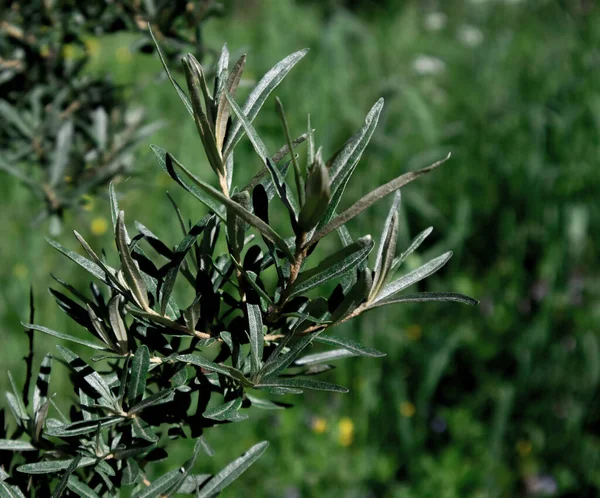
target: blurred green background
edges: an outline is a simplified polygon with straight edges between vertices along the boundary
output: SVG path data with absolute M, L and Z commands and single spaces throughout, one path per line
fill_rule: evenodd
M 597 233 L 600 229 L 600 12 L 592 0 L 546 0 L 334 1 L 248 0 L 226 2 L 227 16 L 206 24 L 205 43 L 218 49 L 225 40 L 233 54 L 249 53 L 245 78 L 259 77 L 285 55 L 307 46 L 312 50 L 275 92 L 284 102 L 293 136 L 304 132 L 308 112 L 327 158 L 359 127 L 372 104 L 382 95 L 387 101 L 379 126 L 346 192 L 346 205 L 387 180 L 452 153 L 452 159 L 440 169 L 403 189 L 400 243 L 405 247 L 413 236 L 431 224 L 435 229 L 409 267 L 451 249 L 455 256 L 444 269 L 421 285 L 421 289 L 463 292 L 482 300 L 477 309 L 453 304 L 398 305 L 374 311 L 340 328 L 338 333 L 387 352 L 381 360 L 351 358 L 339 364 L 330 379 L 352 388 L 350 394 L 306 394 L 293 410 L 275 414 L 253 413 L 248 421 L 216 428 L 206 434 L 217 453 L 197 466 L 213 472 L 262 438 L 272 442 L 266 454 L 223 496 L 443 498 L 549 496 L 600 497 L 600 294 Z M 36 300 L 36 322 L 65 332 L 80 333 L 57 309 L 46 289 L 51 285 L 50 272 L 83 288 L 89 284 L 86 275 L 46 245 L 47 226 L 32 228 L 31 220 L 38 207 L 23 187 L 4 174 L 1 181 L 0 350 L 1 365 L 18 375 L 23 372 L 27 340 L 18 322 L 27 318 L 29 285 L 33 284 Z M 148 117 L 168 124 L 150 140 L 174 154 L 206 180 L 214 180 L 192 122 L 160 70 L 156 56 L 132 54 L 127 36 L 89 40 L 94 57 L 88 71 L 110 73 L 116 81 L 132 85 L 129 99 L 145 109 Z M 186 216 L 198 219 L 205 209 L 160 173 L 146 145 L 138 151 L 137 174 L 117 185 L 129 221 L 137 219 L 161 236 L 176 243 L 180 234 L 164 190 L 170 190 Z M 68 213 L 59 242 L 75 250 L 74 227 L 96 246 L 111 249 L 107 198 L 88 201 L 86 210 Z M 254 124 L 273 151 L 284 142 L 271 98 Z M 377 238 L 388 208 L 385 201 L 348 226 L 355 237 L 370 232 Z M 237 154 L 240 184 L 261 166 L 246 139 Z M 51 385 L 61 407 L 75 399 L 63 382 L 66 373 L 57 367 Z M 157 466 L 156 473 L 179 466 L 189 456 L 190 446 L 178 440 L 173 457 Z M 57 342 L 36 335 L 36 361 Z M 8 377 L 1 375 L 0 386 L 5 390 Z

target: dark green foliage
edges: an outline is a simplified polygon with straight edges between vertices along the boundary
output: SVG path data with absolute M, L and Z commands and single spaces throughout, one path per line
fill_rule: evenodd
M 382 102 L 370 113 L 365 127 L 326 163 L 314 149 L 312 130 L 308 131 L 309 159 L 304 169 L 294 160 L 296 196 L 285 177 L 286 168 L 279 164 L 299 141 L 292 141 L 280 103 L 286 150 L 272 156 L 251 124 L 268 96 L 307 51 L 298 51 L 277 64 L 257 85 L 243 106 L 238 106 L 231 94 L 244 65 L 235 65 L 233 81 L 228 74 L 228 51 L 224 46 L 212 94 L 201 65 L 192 55 L 183 59 L 190 98 L 179 92 L 185 107 L 190 108 L 209 162 L 218 179 L 218 189 L 203 181 L 168 153 L 153 147 L 160 165 L 170 176 L 212 211 L 185 231 L 181 241 L 162 241 L 139 222 L 136 235 L 129 233 L 113 187 L 109 189 L 117 257 L 110 260 L 74 232 L 88 257 L 81 256 L 52 241 L 53 246 L 84 268 L 104 285 L 89 298 L 72 291 L 79 303 L 53 289 L 60 308 L 94 337 L 92 342 L 31 324 L 25 327 L 91 348 L 94 354 L 88 362 L 66 347 L 57 346 L 79 400 L 67 417 L 48 411 L 48 382 L 51 364 L 50 357 L 45 358 L 34 395 L 33 411 L 25 406 L 16 384 L 6 398 L 19 427 L 10 439 L 0 441 L 3 450 L 28 450 L 5 465 L 11 474 L 9 481 L 31 496 L 48 495 L 120 496 L 124 487 L 136 497 L 167 496 L 177 492 L 203 497 L 215 496 L 250 466 L 266 449 L 268 442 L 258 443 L 214 476 L 192 474 L 201 449 L 212 455 L 202 436 L 206 429 L 222 424 L 243 422 L 249 416 L 248 408 L 276 409 L 288 406 L 264 397 L 300 394 L 307 390 L 347 393 L 347 388 L 312 377 L 331 368 L 330 361 L 353 356 L 381 357 L 384 353 L 329 334 L 329 329 L 391 300 L 402 301 L 397 293 L 433 273 L 451 257 L 449 252 L 396 280 L 393 276 L 399 195 L 395 196 L 380 242 L 374 270 L 368 268 L 368 256 L 375 244 L 369 234 L 353 241 L 343 224 L 374 203 L 442 163 L 403 175 L 370 193 L 339 215 L 334 212 L 347 180 L 337 186 L 334 206 L 329 182 L 349 177 L 367 143 Z M 263 163 L 265 177 L 240 189 L 232 186 L 233 148 L 246 133 Z M 195 438 L 194 454 L 186 464 L 150 481 L 151 462 L 168 456 L 163 434 L 172 439 Z M 281 236 L 268 222 L 269 200 L 283 203 L 289 213 L 292 237 Z M 319 240 L 339 229 L 345 246 L 318 261 L 314 250 Z M 408 300 L 452 300 L 475 305 L 474 299 L 456 294 L 429 294 Z M 341 281 L 327 300 L 315 295 L 328 293 L 326 284 Z M 219 238 L 225 239 L 227 252 L 217 255 Z M 326 351 L 312 349 L 314 343 L 333 347 Z

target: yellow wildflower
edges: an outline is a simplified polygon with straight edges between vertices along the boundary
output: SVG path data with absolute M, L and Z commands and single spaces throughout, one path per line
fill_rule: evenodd
M 407 327 L 405 332 L 407 337 L 411 340 L 416 341 L 420 339 L 422 335 L 422 329 L 420 325 L 414 324 Z
M 525 457 L 527 456 L 531 453 L 532 449 L 532 445 L 530 441 L 526 440 L 519 440 L 516 445 L 516 449 L 518 453 L 521 457 Z
M 108 229 L 108 223 L 105 218 L 101 217 L 97 217 L 92 220 L 90 227 L 92 234 L 96 236 L 100 236 L 106 233 Z
M 347 417 L 340 418 L 338 425 L 339 437 L 339 441 L 341 445 L 347 447 L 351 445 L 353 441 L 354 437 L 354 425 L 351 419 Z
M 317 434 L 321 434 L 325 432 L 327 429 L 327 422 L 324 418 L 320 417 L 315 417 L 312 419 L 311 426 L 312 430 Z
M 416 410 L 415 405 L 408 401 L 405 401 L 400 404 L 400 406 L 399 410 L 402 416 L 405 417 L 409 418 L 415 415 Z
M 28 270 L 26 266 L 24 264 L 18 263 L 13 268 L 13 275 L 17 278 L 21 279 L 25 279 L 28 275 Z
M 116 50 L 116 52 L 115 56 L 117 61 L 121 64 L 125 64 L 129 63 L 132 59 L 132 55 L 130 51 L 127 47 L 121 47 Z

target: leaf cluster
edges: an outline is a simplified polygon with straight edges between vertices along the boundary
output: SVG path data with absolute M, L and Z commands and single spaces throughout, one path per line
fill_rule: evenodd
M 400 188 L 438 166 L 443 160 L 419 171 L 406 173 L 369 193 L 338 214 L 340 199 L 377 124 L 384 101 L 375 102 L 362 127 L 325 162 L 309 122 L 305 133 L 293 140 L 281 101 L 275 101 L 282 124 L 283 146 L 271 154 L 251 124 L 270 94 L 308 51 L 304 49 L 288 56 L 266 73 L 240 107 L 234 97 L 246 61 L 245 54 L 231 66 L 226 45 L 221 52 L 214 81 L 210 84 L 203 67 L 192 54 L 183 58 L 187 92 L 167 73 L 195 125 L 209 163 L 217 178 L 218 188 L 199 179 L 194 172 L 158 146 L 151 146 L 160 165 L 171 178 L 208 208 L 207 216 L 186 222 L 175 204 L 174 219 L 182 228 L 182 239 L 174 243 L 161 240 L 151 229 L 136 221 L 136 233 L 129 231 L 113 185 L 110 194 L 117 259 L 96 251 L 75 231 L 85 256 L 50 240 L 51 245 L 96 278 L 87 294 L 55 277 L 58 287 L 50 290 L 60 308 L 89 334 L 83 339 L 31 323 L 24 327 L 91 349 L 94 355 L 87 361 L 67 347 L 59 346 L 59 359 L 69 371 L 78 403 L 68 415 L 60 414 L 47 394 L 52 358 L 45 357 L 29 407 L 27 390 L 7 393 L 7 402 L 19 426 L 16 433 L 0 442 L 0 449 L 23 452 L 25 463 L 8 462 L 12 477 L 0 483 L 7 493 L 19 493 L 15 487 L 42 495 L 118 496 L 123 488 L 131 487 L 133 496 L 168 496 L 177 493 L 214 496 L 253 463 L 266 448 L 267 442 L 258 443 L 214 476 L 193 473 L 200 451 L 213 455 L 203 435 L 207 428 L 247 420 L 250 408 L 273 410 L 289 407 L 277 398 L 313 390 L 343 393 L 348 389 L 314 377 L 331 369 L 335 360 L 355 356 L 380 357 L 385 354 L 336 334 L 329 329 L 376 307 L 407 301 L 455 301 L 475 305 L 474 299 L 455 293 L 400 293 L 444 266 L 452 254 L 446 253 L 414 270 L 397 277 L 405 259 L 420 246 L 431 230 L 421 233 L 403 253 L 396 250 Z M 373 265 L 369 267 L 369 255 L 376 245 L 369 234 L 354 240 L 344 224 L 380 199 L 394 193 L 389 214 L 383 226 Z M 150 463 L 167 457 L 166 439 L 192 438 L 196 443 L 190 461 L 151 482 L 145 472 Z M 262 168 L 244 188 L 234 187 L 234 149 L 245 134 L 262 162 Z M 318 261 L 314 250 L 321 240 L 337 231 L 342 247 Z M 279 234 L 269 220 L 274 205 L 289 218 L 290 235 Z M 332 293 L 323 285 L 339 281 Z M 305 161 L 300 160 L 299 150 L 306 146 Z

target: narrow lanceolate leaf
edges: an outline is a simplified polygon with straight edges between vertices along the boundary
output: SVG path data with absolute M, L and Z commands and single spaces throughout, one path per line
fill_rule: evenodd
M 269 95 L 274 90 L 293 67 L 300 60 L 308 53 L 308 49 L 304 49 L 290 55 L 278 63 L 268 72 L 265 75 L 251 92 L 242 109 L 244 114 L 249 122 L 252 122 Z M 225 144 L 224 155 L 225 157 L 231 153 L 243 134 L 241 122 L 237 121 L 232 126 Z
M 114 185 L 115 184 L 111 181 L 109 185 L 109 195 L 111 211 L 111 218 L 114 230 L 116 230 L 118 215 L 119 211 L 118 202 Z
M 79 480 L 76 476 L 70 475 L 68 479 L 67 487 L 77 495 L 83 498 L 99 498 L 99 495 L 87 485 Z
M 175 89 L 184 105 L 192 117 L 194 116 L 193 108 L 189 99 L 185 92 L 181 87 L 174 79 L 171 74 L 169 70 L 166 62 L 161 51 L 157 41 L 151 28 L 149 22 L 148 28 L 153 41 L 162 64 L 165 71 L 171 83 Z
M 264 452 L 268 446 L 268 442 L 264 441 L 254 446 L 241 456 L 232 462 L 224 468 L 204 485 L 196 495 L 196 498 L 209 498 L 215 496 L 228 485 L 235 480 L 253 464 Z
M 202 233 L 204 229 L 213 217 L 209 215 L 203 218 L 189 230 L 184 238 L 179 244 L 175 250 L 173 257 L 164 280 L 161 298 L 161 314 L 164 315 L 178 274 L 181 266 L 188 252 L 193 246 L 196 241 L 198 236 Z
M 124 212 L 120 211 L 117 221 L 116 238 L 116 243 L 120 258 L 123 274 L 128 285 L 139 306 L 146 311 L 150 310 L 147 287 L 137 264 L 132 257 L 127 242 L 127 236 L 124 221 Z
M 157 479 L 137 493 L 132 496 L 135 498 L 152 498 L 161 496 L 166 491 L 169 489 L 181 479 L 182 474 L 182 470 L 179 468 L 171 471 Z
M 129 415 L 138 413 L 148 408 L 168 402 L 172 401 L 174 396 L 175 392 L 173 388 L 167 388 L 152 395 L 146 398 L 128 410 Z
M 389 213 L 383 228 L 380 243 L 377 254 L 373 277 L 373 284 L 369 296 L 370 298 L 374 298 L 385 282 L 390 271 L 395 254 L 398 230 L 398 209 L 400 201 L 400 191 L 397 191 Z
M 305 292 L 329 280 L 337 277 L 354 268 L 368 256 L 374 245 L 370 235 L 368 235 L 359 239 L 354 243 L 338 251 L 321 262 L 316 268 L 300 273 L 294 285 L 291 295 L 292 296 Z
M 74 234 L 78 241 L 84 249 L 92 259 L 95 264 L 105 273 L 106 277 L 106 283 L 115 287 L 119 289 L 124 293 L 124 289 L 116 276 L 116 270 L 110 267 L 103 262 L 93 250 L 89 244 L 85 240 L 78 232 L 74 230 Z
M 180 163 L 173 161 L 197 186 L 216 200 L 223 204 L 228 208 L 236 212 L 238 216 L 260 231 L 263 236 L 272 242 L 292 261 L 295 259 L 284 239 L 278 234 L 268 225 L 259 218 L 228 197 L 224 195 L 213 187 L 199 179 Z M 171 157 L 168 153 L 166 157 L 167 167 L 168 169 L 171 162 Z
M 218 107 L 215 126 L 215 135 L 218 149 L 222 152 L 228 122 L 230 115 L 230 108 L 226 98 L 229 93 L 232 97 L 235 97 L 237 88 L 239 84 L 246 62 L 246 56 L 244 53 L 234 66 L 224 87 L 218 96 Z
M 66 248 L 57 242 L 53 241 L 52 239 L 46 238 L 47 242 L 60 252 L 89 272 L 95 277 L 104 282 L 108 283 L 105 273 L 98 265 L 84 257 Z
M 54 337 L 76 343 L 93 349 L 105 351 L 110 350 L 104 345 L 97 344 L 92 342 L 77 338 L 73 336 L 56 331 L 45 327 L 32 324 L 27 324 L 23 323 L 23 326 L 46 334 Z
M 109 320 L 113 331 L 117 341 L 118 350 L 123 354 L 128 353 L 128 338 L 126 326 L 120 312 L 120 308 L 119 303 L 122 296 L 116 295 L 108 302 L 109 314 Z
M 294 363 L 295 366 L 315 365 L 318 364 L 345 358 L 358 356 L 359 355 L 346 349 L 337 349 L 308 355 L 298 359 Z
M 363 197 L 349 208 L 340 214 L 316 232 L 314 236 L 307 242 L 305 247 L 309 247 L 313 245 L 322 238 L 338 228 L 362 212 L 380 199 L 386 196 L 423 175 L 428 173 L 442 164 L 449 159 L 450 154 L 445 158 L 429 166 L 417 171 L 406 173 L 387 183 L 379 187 Z
M 150 145 L 150 147 L 156 156 L 159 164 L 164 171 L 176 181 L 176 182 L 193 195 L 213 212 L 222 220 L 226 220 L 221 204 L 215 202 L 214 198 L 199 189 L 194 185 L 186 181 L 172 168 L 172 163 L 180 164 L 173 156 L 171 156 L 172 162 L 167 165 L 166 159 L 168 154 L 161 148 L 155 145 Z
M 105 400 L 111 405 L 116 406 L 116 400 L 110 388 L 104 379 L 100 375 L 78 356 L 68 349 L 58 345 L 57 347 L 65 360 L 74 371 L 83 375 L 86 382 Z
M 54 490 L 51 498 L 60 498 L 65 490 L 67 486 L 69 476 L 75 471 L 79 463 L 83 457 L 80 455 L 76 456 L 66 470 L 58 484 Z
M 272 353 L 259 373 L 258 378 L 261 379 L 272 376 L 282 371 L 290 365 L 299 355 L 319 334 L 318 332 L 311 334 L 303 335 L 294 342 L 287 352 L 283 352 L 284 349 L 293 337 L 291 334 L 284 339 Z
M 34 414 L 37 414 L 46 402 L 48 398 L 49 383 L 52 365 L 52 356 L 48 353 L 44 358 L 40 366 L 40 370 L 34 387 L 33 400 L 33 410 Z
M 23 401 L 22 396 L 18 389 L 14 379 L 10 371 L 8 371 L 8 375 L 11 386 L 12 393 L 10 392 L 6 393 L 7 400 L 12 411 L 19 425 L 24 426 L 26 421 L 30 419 Z
M 34 451 L 38 449 L 26 441 L 5 439 L 0 439 L 0 451 Z
M 390 296 L 392 296 L 417 282 L 422 280 L 439 270 L 452 257 L 452 251 L 448 251 L 442 255 L 428 262 L 409 273 L 397 279 L 385 286 L 374 301 L 376 303 Z
M 10 485 L 4 482 L 0 482 L 0 498 L 25 498 L 25 497 L 18 487 Z
M 328 335 L 320 335 L 315 341 L 321 343 L 331 346 L 338 346 L 358 355 L 368 357 L 384 357 L 386 354 L 373 348 L 367 347 L 355 342 L 350 339 L 342 337 L 336 337 Z
M 421 293 L 409 294 L 401 296 L 390 296 L 377 301 L 368 307 L 373 308 L 390 304 L 409 302 L 456 302 L 469 305 L 477 305 L 479 301 L 463 294 L 442 292 L 423 292 Z
M 345 188 L 374 132 L 384 104 L 383 97 L 376 102 L 367 115 L 363 126 L 347 141 L 339 152 L 334 156 L 329 169 L 331 184 L 331 193 L 332 197 L 320 227 L 321 227 L 331 220 L 344 192 Z
M 224 404 L 207 410 L 203 413 L 203 417 L 219 421 L 231 421 L 235 422 L 244 420 L 248 418 L 247 414 L 238 413 L 242 405 L 242 398 L 239 397 Z
M 50 187 L 56 187 L 63 179 L 68 162 L 73 139 L 73 129 L 74 131 L 73 121 L 68 120 L 63 123 L 58 132 L 56 145 L 54 153 L 53 162 L 51 166 L 49 182 Z
M 176 360 L 196 366 L 200 367 L 209 371 L 219 373 L 227 376 L 231 376 L 229 370 L 225 366 L 217 364 L 209 360 L 198 354 L 187 354 L 185 355 L 179 355 L 175 357 Z
M 199 64 L 194 63 L 195 59 L 189 56 L 181 59 L 183 65 L 191 101 L 194 112 L 194 119 L 198 133 L 201 139 L 208 160 L 214 171 L 218 174 L 223 174 L 223 159 L 219 150 L 217 150 L 216 141 L 212 127 L 208 117 L 202 107 L 200 95 L 203 90 L 203 86 L 202 82 L 203 76 Z
M 222 90 L 224 88 L 228 78 L 228 72 L 230 55 L 226 42 L 222 48 L 221 53 L 217 62 L 217 66 L 215 80 L 215 98 L 219 97 Z
M 252 366 L 251 371 L 252 375 L 256 374 L 261 367 L 262 363 L 264 344 L 263 325 L 261 311 L 259 305 L 247 304 L 247 313 L 249 328 L 249 333 L 251 352 L 251 362 Z
M 133 358 L 131 365 L 131 372 L 128 383 L 128 389 L 127 394 L 129 406 L 132 406 L 138 403 L 143 397 L 145 391 L 147 374 L 149 369 L 150 364 L 149 351 L 146 345 L 142 345 L 137 350 Z
M 415 237 L 408 247 L 401 255 L 394 259 L 390 272 L 394 272 L 422 243 L 433 230 L 433 227 L 429 227 L 424 230 Z
M 16 468 L 18 472 L 29 474 L 43 474 L 54 473 L 68 468 L 74 459 L 69 459 L 67 460 L 61 460 L 45 461 L 22 465 Z M 93 465 L 98 462 L 98 459 L 89 457 L 83 457 L 79 462 L 77 467 L 79 468 Z
M 172 496 L 174 493 L 178 491 L 185 480 L 188 477 L 189 473 L 193 468 L 199 455 L 200 451 L 203 447 L 203 443 L 200 437 L 195 443 L 193 452 L 192 456 L 184 465 L 180 470 L 181 474 L 180 479 L 170 488 L 166 494 L 166 497 Z
M 304 183 L 303 176 L 301 171 L 295 154 L 291 154 L 292 163 L 294 167 L 295 181 L 300 204 L 300 205 L 304 205 Z M 293 148 L 291 136 L 283 105 L 280 99 L 277 96 L 275 99 L 276 103 L 276 107 L 281 120 L 289 150 Z
M 269 378 L 267 379 L 262 379 L 260 384 L 255 385 L 257 388 L 264 387 L 279 387 L 288 388 L 305 389 L 325 391 L 345 393 L 350 392 L 347 388 L 335 384 L 319 381 L 301 379 L 291 378 Z
M 275 190 L 292 216 L 295 221 L 298 217 L 299 211 L 298 203 L 284 177 L 279 169 L 269 158 L 266 158 L 266 164 L 269 171 L 270 172 Z

